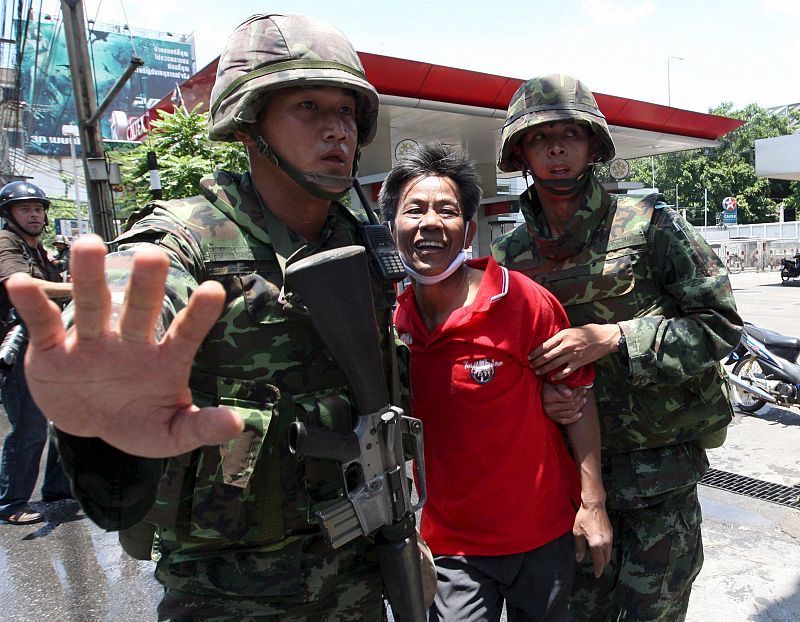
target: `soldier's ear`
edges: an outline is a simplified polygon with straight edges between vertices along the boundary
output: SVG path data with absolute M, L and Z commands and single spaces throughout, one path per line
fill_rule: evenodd
M 590 162 L 597 162 L 600 156 L 601 148 L 601 144 L 599 139 L 593 132 L 590 138 Z
M 521 147 L 518 142 L 511 152 L 510 157 L 510 161 L 512 165 L 521 170 L 528 170 L 529 168 L 525 160 L 523 152 Z

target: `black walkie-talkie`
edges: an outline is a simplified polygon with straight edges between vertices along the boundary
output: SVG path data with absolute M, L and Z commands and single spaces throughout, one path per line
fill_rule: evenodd
M 395 283 L 404 279 L 406 275 L 395 244 L 388 227 L 379 223 L 366 198 L 358 181 L 354 180 L 354 187 L 371 224 L 361 225 L 362 240 L 369 255 L 374 268 L 382 279 Z

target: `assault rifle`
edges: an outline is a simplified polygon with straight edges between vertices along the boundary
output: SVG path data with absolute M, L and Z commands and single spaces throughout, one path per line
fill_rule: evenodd
M 348 246 L 319 253 L 288 266 L 285 280 L 286 290 L 308 309 L 313 325 L 345 374 L 351 391 L 351 402 L 359 416 L 352 433 L 341 433 L 295 421 L 289 428 L 289 448 L 300 459 L 307 457 L 336 460 L 341 463 L 347 497 L 317 513 L 324 538 L 335 549 L 360 536 L 374 536 L 378 550 L 386 597 L 398 622 L 422 622 L 426 620 L 414 517 L 425 501 L 425 482 L 422 425 L 419 420 L 404 415 L 402 409 L 390 403 L 381 355 L 366 254 L 362 246 Z M 414 460 L 420 501 L 412 503 L 407 477 L 402 438 L 404 432 L 414 437 Z

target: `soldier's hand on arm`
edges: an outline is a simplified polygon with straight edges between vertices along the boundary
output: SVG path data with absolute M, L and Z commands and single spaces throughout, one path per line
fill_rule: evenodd
M 559 425 L 568 425 L 577 421 L 582 417 L 582 410 L 586 402 L 586 388 L 575 388 L 560 384 L 555 385 L 545 381 L 542 387 L 542 402 L 545 415 Z
M 57 306 L 48 300 L 43 291 L 26 275 L 14 275 L 7 282 L 8 293 L 29 329 L 30 343 L 26 356 L 26 374 L 32 395 L 46 416 L 60 429 L 75 436 L 96 437 L 127 453 L 153 458 L 177 455 L 203 445 L 219 444 L 241 432 L 242 420 L 227 408 L 198 408 L 192 404 L 188 383 L 190 368 L 198 347 L 220 314 L 225 295 L 221 286 L 213 282 L 202 283 L 192 295 L 186 308 L 179 312 L 160 341 L 154 339 L 154 330 L 162 308 L 168 259 L 157 247 L 146 247 L 136 253 L 126 298 L 115 326 L 111 320 L 111 294 L 104 276 L 105 244 L 95 236 L 83 236 L 74 246 L 71 260 L 75 309 L 75 326 L 66 332 Z
M 553 380 L 560 380 L 579 368 L 594 362 L 609 353 L 617 351 L 617 344 L 621 334 L 619 326 L 615 324 L 586 324 L 586 325 L 567 328 L 560 331 L 555 335 L 545 341 L 529 354 L 529 365 L 537 375 L 543 375 L 549 372 L 564 367 L 558 373 L 553 376 Z

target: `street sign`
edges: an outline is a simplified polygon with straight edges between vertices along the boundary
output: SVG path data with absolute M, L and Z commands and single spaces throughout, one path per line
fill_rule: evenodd
M 725 197 L 722 202 L 723 212 L 723 223 L 728 224 L 737 224 L 738 220 L 738 204 L 735 197 Z
M 81 231 L 78 230 L 78 222 L 76 219 L 60 218 L 55 218 L 55 233 L 57 234 L 64 235 L 67 239 L 71 241 L 80 234 L 89 234 L 89 224 L 85 219 L 81 221 Z
M 722 202 L 723 208 L 727 211 L 736 211 L 738 206 L 737 202 L 735 197 L 725 197 Z

